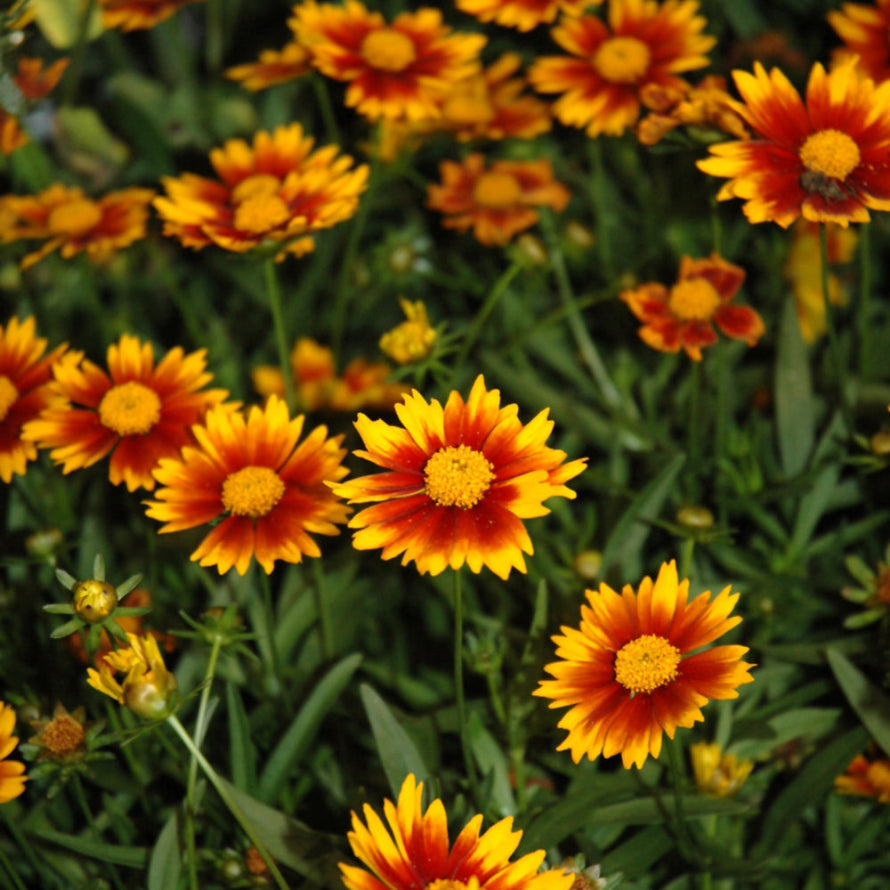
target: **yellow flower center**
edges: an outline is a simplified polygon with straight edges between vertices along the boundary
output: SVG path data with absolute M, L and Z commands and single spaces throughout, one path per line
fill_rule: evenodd
M 630 641 L 617 652 L 614 665 L 615 673 L 615 680 L 633 694 L 643 693 L 647 694 L 676 679 L 678 666 L 681 660 L 681 652 L 665 638 L 657 635 L 647 634 Z
M 404 33 L 388 28 L 382 28 L 371 32 L 364 38 L 360 51 L 362 56 L 371 67 L 390 72 L 401 72 L 416 60 L 416 53 L 413 41 Z
M 501 172 L 488 172 L 481 175 L 474 186 L 473 193 L 474 202 L 479 206 L 492 209 L 503 209 L 514 205 L 518 200 L 521 194 L 521 187 L 517 181 L 512 175 Z
M 222 492 L 222 501 L 227 511 L 236 516 L 249 516 L 253 518 L 264 516 L 271 512 L 286 491 L 285 486 L 278 474 L 268 467 L 256 466 L 251 465 L 228 475 L 223 483 Z
M 161 401 L 159 397 L 152 389 L 135 380 L 112 387 L 103 397 L 99 406 L 99 418 L 101 423 L 121 436 L 143 435 L 148 433 L 160 419 Z
M 235 205 L 234 225 L 239 231 L 257 234 L 271 230 L 285 223 L 291 215 L 287 205 L 279 195 L 280 179 L 266 173 L 249 177 L 238 184 L 232 191 L 232 200 Z
M 447 507 L 456 506 L 462 509 L 468 509 L 480 502 L 495 478 L 492 465 L 482 453 L 465 445 L 443 447 L 430 457 L 424 469 L 425 490 L 430 499 L 440 506 Z
M 18 397 L 18 390 L 10 379 L 4 375 L 0 375 L 0 423 L 5 419 L 10 409 L 16 401 Z
M 624 36 L 611 38 L 600 45 L 593 57 L 592 64 L 604 80 L 614 83 L 635 83 L 647 72 L 650 60 L 650 52 L 648 46 L 637 38 Z
M 802 162 L 809 171 L 842 181 L 860 164 L 860 151 L 855 141 L 847 134 L 834 129 L 819 130 L 809 136 L 800 148 L 799 155 Z
M 73 717 L 67 714 L 52 719 L 39 736 L 40 741 L 51 754 L 61 757 L 65 757 L 77 751 L 83 742 L 85 735 L 84 726 Z
M 721 301 L 720 296 L 710 282 L 702 278 L 683 280 L 671 288 L 668 304 L 670 310 L 677 318 L 685 320 L 705 320 L 711 318 Z
M 102 212 L 96 203 L 83 197 L 57 207 L 50 212 L 47 222 L 49 230 L 54 234 L 72 237 L 86 233 L 96 226 L 102 220 Z

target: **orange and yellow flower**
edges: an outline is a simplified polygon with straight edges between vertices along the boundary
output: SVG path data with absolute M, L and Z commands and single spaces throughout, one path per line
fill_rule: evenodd
M 0 804 L 5 803 L 21 795 L 24 791 L 24 785 L 28 778 L 24 775 L 25 767 L 23 763 L 12 761 L 7 759 L 17 745 L 19 740 L 13 733 L 15 729 L 16 715 L 13 708 L 0 700 Z
M 304 337 L 297 340 L 291 353 L 290 359 L 294 382 L 300 408 L 306 411 L 330 410 L 353 413 L 358 410 L 391 410 L 394 405 L 408 390 L 407 384 L 388 382 L 392 371 L 389 365 L 360 358 L 351 361 L 344 370 L 342 376 L 337 376 L 333 351 L 313 339 Z M 252 373 L 254 387 L 261 396 L 277 395 L 283 397 L 285 393 L 284 378 L 279 366 L 257 366 Z
M 23 439 L 50 450 L 50 456 L 67 473 L 93 465 L 110 453 L 109 478 L 113 485 L 125 483 L 129 491 L 155 488 L 152 471 L 161 458 L 176 455 L 182 446 L 191 442 L 190 426 L 199 422 L 208 409 L 222 402 L 229 393 L 220 389 L 202 390 L 213 378 L 206 370 L 206 349 L 186 355 L 181 347 L 175 347 L 155 366 L 152 346 L 126 334 L 107 350 L 108 373 L 82 356 L 82 352 L 70 351 L 53 366 L 55 392 L 66 401 L 54 404 L 24 426 Z
M 696 14 L 699 7 L 697 0 L 609 0 L 608 23 L 590 15 L 566 19 L 551 30 L 552 38 L 571 55 L 540 57 L 531 67 L 528 74 L 530 82 L 539 92 L 563 94 L 554 102 L 553 113 L 563 124 L 586 129 L 588 136 L 619 135 L 635 124 L 639 116 L 643 91 L 654 86 L 666 89 L 685 89 L 685 81 L 678 75 L 709 65 L 707 54 L 716 42 L 715 38 L 702 34 L 707 20 Z
M 827 19 L 844 44 L 843 52 L 837 54 L 840 61 L 845 56 L 855 56 L 857 60 L 856 64 L 875 82 L 880 83 L 890 78 L 890 12 L 890 0 L 876 0 L 875 4 L 843 3 L 840 9 L 828 12 Z
M 835 778 L 835 789 L 838 793 L 859 796 L 872 797 L 883 803 L 890 803 L 890 759 L 874 757 L 871 751 L 868 755 L 858 755 L 848 767 L 844 774 Z
M 35 337 L 35 321 L 31 317 L 20 323 L 14 315 L 4 327 L 0 325 L 0 480 L 10 484 L 13 474 L 24 475 L 28 462 L 37 458 L 37 450 L 33 443 L 22 439 L 22 429 L 26 423 L 37 418 L 54 400 L 52 382 L 52 367 L 67 347 L 63 344 L 45 356 L 47 340 Z
M 522 837 L 522 831 L 513 831 L 513 817 L 505 818 L 480 835 L 483 815 L 475 815 L 459 834 L 452 846 L 449 842 L 446 811 L 440 798 L 434 799 L 425 812 L 422 803 L 423 785 L 410 773 L 403 783 L 396 804 L 384 800 L 385 823 L 369 805 L 364 806 L 364 823 L 354 811 L 348 839 L 355 856 L 363 863 L 364 867 L 340 863 L 342 879 L 347 890 L 415 890 L 420 887 L 435 890 L 481 890 L 569 890 L 576 876 L 561 869 L 538 872 L 545 858 L 545 851 L 539 850 L 511 861 Z
M 252 407 L 246 417 L 223 406 L 209 412 L 202 426 L 193 428 L 198 447 L 184 447 L 179 458 L 163 459 L 154 474 L 160 486 L 155 501 L 147 502 L 147 515 L 164 523 L 160 533 L 175 532 L 211 523 L 217 523 L 190 557 L 204 566 L 215 566 L 222 575 L 234 566 L 239 574 L 245 574 L 253 558 L 270 574 L 277 560 L 299 564 L 304 556 L 320 557 L 320 549 L 310 534 L 336 535 L 350 511 L 329 488 L 349 472 L 341 465 L 346 453 L 340 446 L 343 436 L 328 438 L 325 426 L 317 427 L 300 443 L 305 417 L 290 419 L 285 402 L 272 395 L 263 408 Z
M 34 102 L 46 96 L 58 83 L 68 64 L 68 59 L 60 59 L 44 69 L 42 59 L 21 57 L 18 61 L 18 69 L 12 80 L 20 92 L 23 99 L 29 102 Z M 17 116 L 0 107 L 0 153 L 8 155 L 29 142 L 27 134 L 22 130 Z
M 638 335 L 649 346 L 662 352 L 677 353 L 682 347 L 689 357 L 698 362 L 702 359 L 701 349 L 718 342 L 713 323 L 727 336 L 745 340 L 749 346 L 755 345 L 764 332 L 763 321 L 758 313 L 749 307 L 729 305 L 745 280 L 745 270 L 713 254 L 709 258 L 693 259 L 685 255 L 681 261 L 677 283 L 669 289 L 660 283 L 650 282 L 621 292 L 620 297 L 643 324 Z
M 0 198 L 0 238 L 5 243 L 21 240 L 44 240 L 42 247 L 21 259 L 21 269 L 27 269 L 57 249 L 66 260 L 84 251 L 94 263 L 106 263 L 120 250 L 145 237 L 149 203 L 155 195 L 151 189 L 130 188 L 108 194 L 95 200 L 86 196 L 81 189 L 55 184 L 39 194 L 31 196 L 6 195 Z
M 476 17 L 484 23 L 492 22 L 503 27 L 512 27 L 522 31 L 529 31 L 541 24 L 551 24 L 558 15 L 577 16 L 582 14 L 591 3 L 601 4 L 604 0 L 456 0 L 457 8 Z
M 753 760 L 739 760 L 735 754 L 725 753 L 718 744 L 701 742 L 689 746 L 689 754 L 697 787 L 703 794 L 722 798 L 734 796 L 741 788 L 754 768 Z
M 164 234 L 178 238 L 184 246 L 198 250 L 212 244 L 234 252 L 246 252 L 270 242 L 282 246 L 278 259 L 290 253 L 300 256 L 313 248 L 311 234 L 348 219 L 355 213 L 369 173 L 366 165 L 354 167 L 351 155 L 339 155 L 337 146 L 327 146 L 313 151 L 314 138 L 304 136 L 299 123 L 277 128 L 273 133 L 257 132 L 251 146 L 237 138 L 210 152 L 210 161 L 221 182 L 189 173 L 161 179 L 167 194 L 153 203 L 164 222 Z
M 870 220 L 869 210 L 890 210 L 890 82 L 878 87 L 859 73 L 852 58 L 829 73 L 818 62 L 810 71 L 805 102 L 778 68 L 768 73 L 756 62 L 753 75 L 742 71 L 732 72 L 743 101 L 732 105 L 754 134 L 751 140 L 721 143 L 710 147 L 711 156 L 697 163 L 705 173 L 729 179 L 718 192 L 718 200 L 745 199 L 744 212 L 751 223 L 774 221 L 785 229 L 800 216 L 815 222 L 833 222 L 842 225 Z
M 411 302 L 402 298 L 399 302 L 407 319 L 381 336 L 379 344 L 381 350 L 396 362 L 403 365 L 420 361 L 429 355 L 437 339 L 437 331 L 430 325 L 425 305 L 422 301 Z
M 179 9 L 191 2 L 198 2 L 198 0 L 99 0 L 103 26 L 107 29 L 119 28 L 124 31 L 128 31 L 151 28 L 174 15 Z
M 813 343 L 826 332 L 825 306 L 822 285 L 819 224 L 800 218 L 792 228 L 792 239 L 784 269 L 793 293 L 801 333 L 806 343 Z M 856 231 L 849 227 L 845 228 L 829 223 L 826 227 L 826 242 L 829 265 L 833 266 L 851 263 L 858 239 Z M 848 299 L 843 283 L 836 273 L 830 272 L 828 277 L 829 301 L 835 305 L 844 305 Z
M 564 210 L 570 198 L 569 190 L 556 180 L 549 160 L 527 161 L 495 161 L 488 167 L 483 155 L 474 152 L 461 162 L 443 161 L 440 165 L 441 183 L 428 186 L 428 206 L 445 214 L 443 226 L 463 232 L 472 229 L 477 241 L 488 246 L 505 246 L 515 235 L 533 226 L 539 219 L 538 207 L 547 207 L 557 212 Z
M 543 680 L 533 694 L 551 699 L 550 708 L 571 707 L 557 725 L 569 732 L 557 750 L 569 750 L 574 761 L 621 754 L 623 767 L 642 767 L 648 756 L 659 757 L 664 732 L 672 739 L 678 727 L 689 728 L 704 718 L 700 708 L 710 700 L 736 699 L 738 686 L 753 681 L 748 671 L 754 666 L 740 660 L 749 650 L 743 646 L 723 645 L 696 652 L 742 622 L 740 617 L 729 617 L 739 595 L 731 594 L 728 586 L 712 600 L 708 591 L 687 604 L 689 580 L 679 581 L 674 561 L 662 565 L 655 582 L 646 576 L 636 592 L 627 584 L 619 594 L 603 582 L 598 591 L 586 591 L 589 606 L 582 605 L 580 629 L 562 626 L 562 635 L 553 636 L 559 661 L 545 667 L 554 679 Z
M 354 453 L 387 471 L 333 486 L 336 493 L 354 503 L 374 503 L 354 516 L 348 525 L 356 530 L 353 543 L 358 550 L 382 548 L 383 560 L 402 555 L 402 566 L 414 561 L 419 572 L 437 575 L 449 567 L 455 570 L 466 564 L 476 574 L 485 566 L 505 580 L 513 568 L 525 573 L 524 553 L 533 554 L 533 547 L 522 520 L 549 514 L 544 502 L 552 497 L 575 498 L 575 493 L 564 484 L 584 470 L 586 457 L 565 464 L 566 453 L 545 446 L 554 425 L 545 409 L 526 425 L 519 422 L 517 405 L 501 407 L 499 390 L 487 391 L 482 375 L 476 379 L 466 404 L 458 392 L 451 392 L 444 409 L 436 399 L 428 403 L 416 389 L 395 408 L 402 428 L 360 414 L 355 424 L 366 449 Z
M 310 54 L 306 48 L 292 41 L 279 50 L 269 49 L 261 51 L 257 62 L 232 67 L 226 70 L 226 77 L 240 82 L 247 90 L 258 91 L 276 85 L 288 82 L 302 76 L 312 70 Z
M 299 43 L 309 50 L 315 67 L 328 77 L 348 83 L 345 102 L 370 120 L 387 119 L 419 120 L 439 117 L 438 101 L 455 83 L 479 70 L 479 55 L 486 37 L 476 34 L 455 34 L 443 23 L 440 9 L 425 7 L 399 14 L 389 25 L 379 12 L 373 11 L 357 0 L 346 0 L 344 6 L 306 0 L 294 8 L 295 18 L 291 23 Z

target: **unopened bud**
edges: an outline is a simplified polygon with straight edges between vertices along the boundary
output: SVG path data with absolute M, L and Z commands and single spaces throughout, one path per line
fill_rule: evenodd
M 118 598 L 114 587 L 107 582 L 94 579 L 87 579 L 77 583 L 73 589 L 73 605 L 78 616 L 88 623 L 92 624 L 101 622 L 111 614 L 117 606 Z

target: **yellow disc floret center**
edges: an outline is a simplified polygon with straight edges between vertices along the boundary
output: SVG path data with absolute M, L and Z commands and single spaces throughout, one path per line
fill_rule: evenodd
M 657 635 L 647 634 L 630 641 L 617 652 L 614 665 L 615 680 L 632 694 L 642 693 L 647 694 L 676 679 L 678 666 L 681 660 L 681 652 L 665 638 Z
M 266 232 L 286 223 L 291 214 L 286 203 L 279 194 L 280 180 L 266 173 L 249 177 L 238 184 L 232 191 L 232 200 L 235 207 L 233 223 L 237 230 L 254 234 Z
M 699 278 L 682 281 L 671 288 L 668 304 L 670 311 L 678 318 L 684 320 L 705 320 L 710 319 L 722 300 L 713 285 L 705 279 Z
M 637 38 L 624 36 L 609 39 L 602 43 L 593 56 L 592 64 L 601 77 L 608 82 L 624 84 L 637 82 L 648 70 L 651 55 L 648 46 Z
M 48 216 L 47 225 L 52 234 L 72 237 L 84 234 L 94 228 L 102 220 L 102 212 L 95 202 L 84 198 L 74 200 L 53 209 Z
M 0 375 L 0 423 L 4 420 L 13 404 L 15 403 L 18 397 L 18 390 L 10 379 L 4 375 Z
M 85 731 L 83 725 L 70 715 L 62 715 L 51 720 L 40 735 L 42 743 L 50 753 L 57 756 L 64 757 L 76 752 L 83 742 L 85 737 Z
M 222 502 L 228 512 L 237 516 L 262 517 L 271 512 L 285 493 L 285 486 L 278 474 L 268 467 L 256 466 L 251 465 L 228 475 L 222 485 Z
M 112 387 L 103 397 L 98 408 L 100 423 L 122 436 L 143 435 L 148 433 L 160 419 L 161 401 L 159 397 L 152 389 L 135 380 Z
M 481 174 L 474 187 L 473 194 L 474 202 L 479 206 L 492 209 L 504 209 L 515 205 L 521 196 L 521 187 L 515 178 L 507 173 L 493 171 Z
M 816 132 L 809 136 L 800 148 L 799 155 L 802 162 L 809 171 L 842 181 L 859 165 L 861 157 L 859 149 L 855 141 L 847 134 L 834 129 L 824 129 Z
M 394 73 L 402 71 L 416 60 L 416 50 L 413 42 L 405 33 L 389 28 L 383 28 L 370 32 L 364 39 L 361 46 L 361 55 L 371 67 L 385 71 Z
M 472 508 L 481 501 L 495 477 L 493 466 L 482 453 L 465 445 L 443 447 L 430 457 L 424 469 L 425 490 L 430 499 L 440 506 L 445 507 L 455 506 L 464 509 Z

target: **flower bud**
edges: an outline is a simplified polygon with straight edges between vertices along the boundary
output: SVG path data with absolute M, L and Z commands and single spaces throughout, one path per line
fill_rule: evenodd
M 80 581 L 73 587 L 73 604 L 76 614 L 86 622 L 92 624 L 99 623 L 109 616 L 117 606 L 118 598 L 114 587 L 107 582 L 94 579 Z

